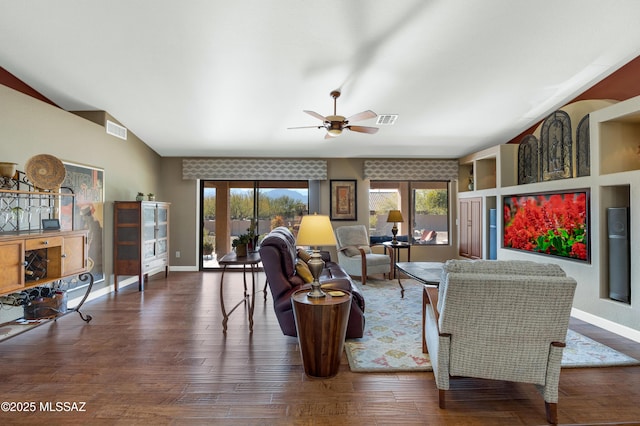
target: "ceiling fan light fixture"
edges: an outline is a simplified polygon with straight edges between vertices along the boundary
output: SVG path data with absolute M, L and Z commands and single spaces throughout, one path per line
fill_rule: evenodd
M 333 137 L 337 137 L 341 134 L 343 129 L 343 125 L 345 118 L 341 116 L 337 116 L 329 116 L 325 118 L 329 121 L 326 124 L 326 128 L 329 135 Z

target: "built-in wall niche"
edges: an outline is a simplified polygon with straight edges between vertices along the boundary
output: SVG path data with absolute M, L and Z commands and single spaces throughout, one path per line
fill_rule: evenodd
M 599 126 L 600 132 L 599 138 L 600 144 L 599 148 L 600 152 L 600 174 L 610 174 L 620 172 L 636 170 L 640 170 L 640 113 L 635 113 L 624 117 L 620 117 L 609 121 L 601 122 Z
M 621 294 L 626 291 L 620 289 L 626 287 L 630 292 L 630 261 L 629 244 L 632 237 L 629 225 L 629 219 L 633 213 L 631 209 L 630 185 L 620 185 L 604 186 L 600 187 L 600 203 L 599 207 L 600 227 L 599 231 L 600 239 L 600 285 L 599 292 L 601 298 L 622 301 L 628 303 Z
M 459 177 L 458 186 L 459 192 L 494 189 L 503 187 L 517 185 L 517 178 L 518 144 L 503 144 L 491 147 L 484 150 L 464 157 L 459 160 Z M 473 185 L 469 186 L 469 177 L 472 177 Z
M 473 164 L 472 163 L 468 164 L 460 164 L 459 169 L 458 192 L 470 191 L 474 190 L 474 175 Z
M 489 189 L 496 188 L 496 158 L 494 157 L 492 158 L 480 159 L 475 162 L 475 171 L 476 169 L 475 178 L 475 186 L 477 190 L 485 189 Z

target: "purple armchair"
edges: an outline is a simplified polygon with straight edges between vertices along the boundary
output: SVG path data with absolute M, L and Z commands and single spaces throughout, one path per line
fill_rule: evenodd
M 273 299 L 275 313 L 283 334 L 290 336 L 297 336 L 295 322 L 291 300 L 291 295 L 297 290 L 311 287 L 296 272 L 297 251 L 293 234 L 285 227 L 278 227 L 272 231 L 262 240 L 259 251 L 264 269 Z M 323 256 L 325 261 L 325 267 L 319 279 L 323 289 L 333 289 L 349 291 L 352 295 L 352 304 L 349 317 L 346 335 L 347 338 L 359 338 L 363 336 L 365 323 L 364 310 L 365 303 L 362 295 L 349 276 L 338 264 L 329 260 L 327 256 Z

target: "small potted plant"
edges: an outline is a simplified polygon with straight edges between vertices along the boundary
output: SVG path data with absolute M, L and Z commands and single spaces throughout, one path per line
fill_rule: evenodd
M 142 192 L 138 192 L 136 197 L 136 201 L 142 201 L 144 198 L 144 193 Z
M 248 233 L 246 234 L 242 234 L 237 236 L 232 242 L 232 246 L 236 252 L 236 256 L 241 257 L 247 256 L 248 249 L 248 245 L 252 242 L 253 236 Z
M 153 193 L 149 193 L 147 194 L 148 200 L 149 201 L 155 201 L 155 195 Z
M 212 256 L 214 248 L 213 244 L 211 242 L 207 241 L 206 240 L 203 244 L 203 255 L 207 257 Z

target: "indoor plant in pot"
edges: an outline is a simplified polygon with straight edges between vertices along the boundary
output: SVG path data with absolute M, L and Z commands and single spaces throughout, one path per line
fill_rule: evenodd
M 237 257 L 242 257 L 247 256 L 247 249 L 248 245 L 252 240 L 252 235 L 248 233 L 246 234 L 242 234 L 237 236 L 232 242 L 232 247 L 234 248 Z
M 203 255 L 208 257 L 211 256 L 212 256 L 214 250 L 214 246 L 211 242 L 207 241 L 206 240 L 203 244 Z
M 254 250 L 255 238 L 255 228 L 253 224 L 247 229 L 247 233 L 239 235 L 232 241 L 232 246 L 236 252 L 236 256 L 240 257 L 247 256 L 247 252 L 250 250 Z

